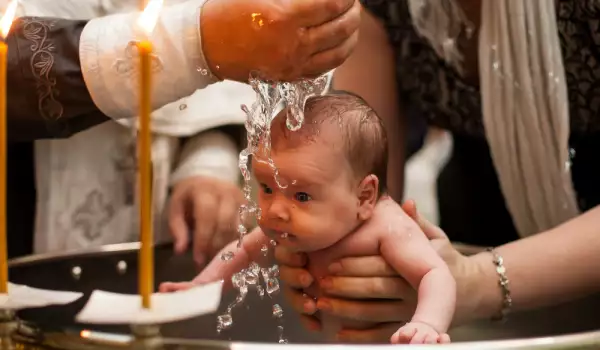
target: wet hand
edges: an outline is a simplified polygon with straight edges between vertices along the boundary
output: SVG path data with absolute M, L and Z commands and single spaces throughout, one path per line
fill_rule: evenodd
M 426 323 L 418 322 L 410 322 L 400 328 L 391 338 L 391 343 L 396 344 L 439 344 L 450 343 L 450 337 L 446 334 L 440 334 L 432 327 Z
M 209 0 L 203 7 L 200 21 L 201 29 L 203 52 L 212 72 L 220 78 L 246 82 L 251 72 L 258 71 L 267 79 L 289 81 L 304 77 L 315 77 L 341 65 L 350 54 L 357 42 L 361 10 L 359 0 Z
M 205 264 L 208 256 L 212 256 L 237 236 L 237 229 L 239 221 L 238 209 L 244 201 L 243 194 L 236 184 L 206 176 L 197 176 L 184 179 L 175 185 L 169 205 L 169 224 L 170 232 L 174 239 L 176 252 L 181 253 L 187 249 L 190 239 L 190 231 L 193 235 L 193 252 L 196 263 L 200 265 Z

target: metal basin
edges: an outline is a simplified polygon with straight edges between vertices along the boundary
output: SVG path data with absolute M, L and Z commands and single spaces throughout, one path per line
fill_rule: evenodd
M 137 293 L 137 243 L 106 246 L 96 250 L 59 255 L 37 256 L 18 259 L 10 262 L 10 277 L 12 282 L 40 288 L 85 292 L 85 297 L 67 306 L 25 310 L 17 315 L 31 327 L 26 329 L 29 342 L 51 343 L 60 348 L 82 349 L 94 345 L 83 341 L 79 336 L 80 331 L 85 329 L 113 334 L 129 334 L 129 328 L 120 326 L 89 326 L 75 323 L 74 317 L 86 303 L 91 292 L 95 289 L 124 293 Z M 501 324 L 484 321 L 456 328 L 451 333 L 454 343 L 446 346 L 434 346 L 438 349 L 600 349 L 600 332 L 593 331 L 600 328 L 600 295 L 553 308 L 512 315 L 508 322 Z M 242 350 L 267 349 L 271 347 L 290 347 L 304 349 L 299 345 L 277 345 L 277 324 L 271 314 L 272 303 L 279 303 L 285 311 L 285 335 L 291 343 L 315 344 L 323 341 L 318 335 L 310 333 L 301 327 L 297 316 L 290 312 L 282 296 L 262 300 L 254 295 L 249 295 L 245 306 L 236 310 L 234 328 L 219 335 L 216 331 L 216 315 L 210 315 L 163 326 L 161 330 L 168 348 L 186 349 L 229 348 Z M 156 247 L 156 282 L 188 280 L 197 273 L 190 256 L 174 256 L 170 244 Z M 223 310 L 232 299 L 233 295 L 225 295 L 221 306 Z M 369 348 L 389 347 L 385 345 L 370 345 Z M 354 346 L 345 345 L 343 349 L 350 349 Z

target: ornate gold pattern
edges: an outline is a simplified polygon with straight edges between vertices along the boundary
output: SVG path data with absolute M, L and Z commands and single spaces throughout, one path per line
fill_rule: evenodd
M 52 20 L 45 20 L 33 17 L 25 18 L 22 25 L 22 33 L 25 38 L 31 42 L 30 49 L 33 53 L 30 60 L 30 68 L 33 75 L 36 80 L 36 87 L 38 98 L 38 109 L 42 117 L 51 121 L 59 120 L 63 115 L 64 110 L 63 106 L 57 99 L 60 93 L 56 86 L 57 80 L 51 75 L 55 60 L 55 54 L 56 48 L 54 44 L 50 39 L 50 31 L 56 22 Z

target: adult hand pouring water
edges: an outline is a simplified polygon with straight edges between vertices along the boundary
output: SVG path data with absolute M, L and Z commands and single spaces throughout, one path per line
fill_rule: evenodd
M 200 24 L 204 54 L 212 72 L 220 78 L 242 81 L 247 81 L 250 72 L 256 70 L 270 79 L 279 80 L 292 80 L 303 77 L 317 76 L 340 65 L 349 55 L 357 42 L 360 17 L 360 4 L 358 0 L 210 0 L 203 6 Z

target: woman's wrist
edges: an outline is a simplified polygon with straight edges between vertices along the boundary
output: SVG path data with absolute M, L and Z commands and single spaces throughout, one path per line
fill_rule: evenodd
M 469 305 L 463 308 L 469 312 L 466 316 L 469 320 L 486 319 L 494 319 L 505 309 L 504 304 L 506 300 L 506 296 L 500 284 L 502 276 L 497 270 L 498 267 L 497 258 L 491 251 L 485 251 L 468 257 L 470 267 L 466 274 L 466 280 L 462 295 L 464 299 L 463 303 L 468 303 Z M 504 277 L 508 273 L 504 271 Z

